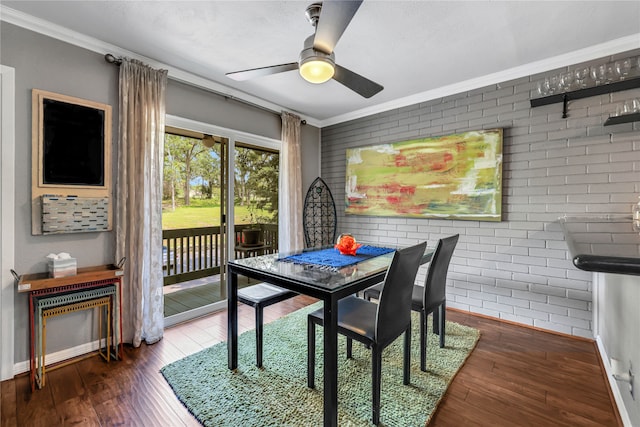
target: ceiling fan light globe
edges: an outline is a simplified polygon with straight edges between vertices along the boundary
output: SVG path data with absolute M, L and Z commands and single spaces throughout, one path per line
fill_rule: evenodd
M 320 84 L 325 82 L 332 78 L 335 72 L 334 65 L 329 61 L 323 58 L 316 58 L 314 59 L 310 59 L 300 64 L 299 71 L 301 76 L 308 82 L 316 84 Z

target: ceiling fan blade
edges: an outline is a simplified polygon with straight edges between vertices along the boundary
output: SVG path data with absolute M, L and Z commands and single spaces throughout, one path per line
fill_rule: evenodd
M 333 79 L 366 98 L 370 98 L 379 92 L 383 90 L 383 86 L 380 85 L 362 76 L 336 64 L 335 67 L 335 72 Z
M 332 53 L 336 45 L 361 4 L 363 0 L 345 1 L 335 1 L 325 0 L 322 4 L 322 8 L 316 29 L 314 41 L 314 48 L 328 54 Z
M 239 81 L 242 81 L 264 76 L 290 71 L 298 69 L 298 62 L 293 62 L 295 63 L 290 63 L 258 68 L 239 71 L 227 73 L 225 75 L 232 79 Z

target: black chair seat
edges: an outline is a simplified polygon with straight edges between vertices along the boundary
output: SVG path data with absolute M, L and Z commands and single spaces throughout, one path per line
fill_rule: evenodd
M 263 331 L 263 308 L 298 295 L 294 292 L 268 283 L 260 283 L 253 285 L 238 289 L 237 293 L 239 302 L 251 306 L 255 308 L 256 340 L 256 367 L 262 367 Z
M 260 305 L 265 307 L 290 298 L 297 295 L 295 292 L 273 285 L 265 283 L 260 283 L 258 284 L 238 289 L 238 300 L 246 305 L 255 306 Z
M 374 341 L 375 337 L 375 322 L 377 311 L 377 305 L 370 302 L 354 296 L 349 296 L 338 301 L 338 328 L 340 334 L 351 337 L 359 341 L 368 344 Z M 322 326 L 324 323 L 324 310 L 321 308 L 308 315 L 314 323 Z

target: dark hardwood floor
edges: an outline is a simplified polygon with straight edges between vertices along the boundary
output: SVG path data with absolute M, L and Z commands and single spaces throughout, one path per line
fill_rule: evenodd
M 451 310 L 447 319 L 478 328 L 482 334 L 478 345 L 452 383 L 429 426 L 622 426 L 608 389 L 594 343 L 535 330 Z M 226 312 L 224 311 L 167 329 L 163 340 L 151 346 L 143 344 L 139 349 L 125 348 L 125 360 L 107 364 L 97 356 L 48 372 L 46 388 L 31 393 L 27 375 L 22 375 L 1 384 L 1 426 L 182 426 L 198 426 L 197 422 L 176 398 L 159 371 L 163 365 L 226 339 Z M 300 296 L 264 309 L 266 323 L 315 301 L 308 297 Z M 240 304 L 239 327 L 241 332 L 254 327 L 253 309 Z

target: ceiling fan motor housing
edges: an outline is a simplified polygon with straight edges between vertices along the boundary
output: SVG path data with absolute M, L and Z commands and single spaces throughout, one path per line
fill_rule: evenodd
M 303 50 L 300 52 L 299 63 L 299 70 L 301 75 L 308 81 L 312 83 L 322 83 L 332 78 L 335 72 L 335 56 L 333 52 L 327 53 L 318 50 L 313 47 L 314 35 L 310 35 L 305 41 Z

